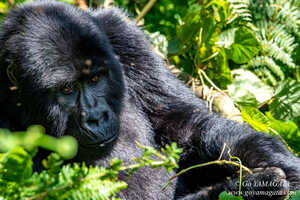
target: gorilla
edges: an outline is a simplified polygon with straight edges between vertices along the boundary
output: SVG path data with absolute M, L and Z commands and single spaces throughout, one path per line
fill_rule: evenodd
M 135 140 L 142 144 L 157 148 L 175 141 L 183 150 L 179 165 L 183 169 L 193 165 L 219 159 L 221 154 L 223 159 L 230 159 L 227 153 L 222 154 L 224 143 L 229 146 L 231 155 L 239 157 L 244 165 L 252 169 L 254 173 L 243 175 L 242 194 L 246 200 L 276 200 L 283 199 L 287 192 L 300 189 L 300 159 L 295 157 L 278 138 L 254 130 L 247 125 L 228 120 L 208 110 L 204 101 L 196 97 L 194 93 L 174 76 L 167 68 L 163 59 L 153 51 L 143 31 L 119 9 L 115 8 L 84 11 L 64 3 L 53 1 L 36 1 L 13 9 L 0 26 L 0 83 L 0 127 L 15 130 L 23 130 L 32 124 L 41 124 L 46 128 L 47 133 L 55 136 L 72 135 L 79 141 L 79 153 L 73 161 L 85 161 L 89 164 L 106 166 L 111 158 L 118 157 L 128 164 L 131 157 L 138 157 L 140 153 L 135 144 Z M 120 174 L 120 179 L 128 182 L 128 188 L 119 194 L 120 198 L 132 200 L 203 200 L 215 200 L 222 191 L 237 192 L 239 187 L 238 180 L 237 167 L 225 165 L 214 165 L 192 170 L 180 176 L 162 193 L 161 188 L 172 175 L 161 169 L 142 168 L 129 177 L 125 173 Z

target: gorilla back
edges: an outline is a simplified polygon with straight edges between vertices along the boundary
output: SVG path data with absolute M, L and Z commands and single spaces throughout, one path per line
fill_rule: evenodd
M 69 134 L 77 138 L 80 145 L 79 153 L 75 160 L 97 165 L 106 165 L 111 158 L 117 157 L 130 164 L 130 158 L 139 156 L 135 141 L 158 148 L 171 142 L 176 142 L 185 150 L 179 163 L 181 169 L 196 164 L 218 159 L 225 143 L 230 147 L 232 155 L 239 157 L 245 165 L 252 169 L 256 169 L 254 174 L 245 176 L 243 180 L 252 181 L 252 185 L 243 186 L 243 191 L 279 191 L 283 192 L 300 189 L 300 160 L 291 154 L 278 138 L 254 131 L 248 125 L 236 123 L 209 112 L 203 100 L 196 97 L 190 89 L 185 86 L 168 71 L 163 60 L 153 52 L 143 32 L 118 9 L 103 9 L 85 12 L 70 5 L 53 1 L 39 1 L 13 9 L 0 27 L 0 67 L 0 93 L 2 97 L 0 107 L 0 127 L 15 130 L 24 129 L 31 124 L 41 124 L 45 126 L 48 133 L 57 136 Z M 119 176 L 128 183 L 128 188 L 119 195 L 122 199 L 216 199 L 221 191 L 238 191 L 236 172 L 237 168 L 229 166 L 214 166 L 196 169 L 179 177 L 164 193 L 160 191 L 162 186 L 171 176 L 163 170 L 141 169 L 129 178 L 124 173 Z M 266 195 L 244 195 L 244 199 L 284 199 L 284 195 Z M 285 184 L 274 184 L 269 187 L 255 187 L 255 181 L 271 181 Z M 8 89 L 15 85 L 18 91 Z M 228 159 L 228 155 L 223 155 L 222 159 Z

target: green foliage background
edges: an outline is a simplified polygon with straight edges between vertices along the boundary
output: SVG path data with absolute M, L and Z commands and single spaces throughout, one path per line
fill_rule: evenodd
M 155 3 L 153 7 L 144 17 L 144 27 L 148 32 L 153 43 L 162 53 L 168 57 L 170 63 L 197 80 L 201 80 L 201 85 L 213 86 L 210 81 L 204 80 L 202 71 L 212 80 L 213 84 L 229 95 L 242 113 L 243 120 L 249 123 L 258 130 L 281 136 L 296 154 L 300 152 L 300 42 L 300 0 L 189 0 L 185 1 L 175 0 L 160 0 Z M 145 0 L 115 0 L 115 4 L 127 8 L 133 16 L 137 16 L 149 1 Z M 261 123 L 261 118 L 268 119 L 268 123 Z M 264 124 L 264 129 L 258 128 L 258 124 Z

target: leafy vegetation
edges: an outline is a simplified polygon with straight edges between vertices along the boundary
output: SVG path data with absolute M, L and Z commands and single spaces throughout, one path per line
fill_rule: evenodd
M 187 75 L 189 80 L 184 76 L 184 80 L 191 84 L 196 93 L 200 88 L 202 97 L 209 101 L 209 105 L 213 102 L 220 108 L 220 102 L 229 102 L 229 105 L 221 105 L 221 107 L 231 106 L 229 101 L 221 100 L 216 98 L 225 94 L 229 95 L 241 113 L 242 119 L 259 131 L 263 131 L 280 137 L 296 155 L 300 155 L 300 116 L 299 112 L 300 94 L 299 82 L 300 74 L 300 48 L 299 44 L 300 40 L 300 0 L 215 0 L 188 0 L 183 2 L 163 0 L 155 4 L 153 8 L 145 17 L 144 22 L 147 31 L 166 38 L 164 42 L 153 40 L 156 47 L 167 56 L 170 62 Z M 138 15 L 140 10 L 144 7 L 147 1 L 128 1 L 116 0 L 116 2 L 128 2 L 122 5 Z M 220 94 L 218 96 L 214 90 L 211 95 L 207 94 L 203 95 L 203 90 L 209 86 Z M 242 199 L 239 197 L 234 197 L 222 192 L 219 199 Z M 299 192 L 298 192 L 290 199 L 299 199 Z M 231 116 L 227 112 L 224 116 Z M 229 109 L 217 109 L 222 111 Z
M 178 69 L 180 74 L 184 74 L 184 80 L 191 84 L 196 92 L 201 88 L 210 88 L 208 92 L 214 92 L 213 95 L 206 95 L 209 104 L 220 104 L 221 100 L 215 98 L 217 92 L 226 98 L 230 98 L 238 109 L 243 120 L 253 126 L 256 130 L 279 136 L 296 155 L 300 156 L 300 38 L 300 0 L 168 0 L 152 1 L 151 9 L 144 12 L 150 0 L 88 0 L 84 1 L 72 0 L 63 0 L 80 6 L 84 3 L 90 6 L 108 6 L 111 2 L 128 10 L 132 16 L 137 17 L 138 24 L 143 24 L 155 49 L 168 58 L 169 62 Z M 67 158 L 73 155 L 62 155 L 52 154 L 44 164 L 47 169 L 39 175 L 32 173 L 32 158 L 35 154 L 37 146 L 44 147 L 60 154 L 56 141 L 50 144 L 42 142 L 44 136 L 17 134 L 13 137 L 6 131 L 2 131 L 0 137 L 6 137 L 6 144 L 0 142 L 1 149 L 7 152 L 0 157 L 0 187 L 5 195 L 10 195 L 16 199 L 28 198 L 15 195 L 25 195 L 25 193 L 16 192 L 18 188 L 28 188 L 26 195 L 44 195 L 45 190 L 54 192 L 47 192 L 46 195 L 54 195 L 63 194 L 65 198 L 81 199 L 75 191 L 88 191 L 86 183 L 90 181 L 94 186 L 89 194 L 94 195 L 93 190 L 108 191 L 102 196 L 97 196 L 98 199 L 106 199 L 113 196 L 118 191 L 126 187 L 125 183 L 117 181 L 114 177 L 122 167 L 121 161 L 112 161 L 111 168 L 91 168 L 84 165 L 69 165 L 61 167 L 61 157 Z M 0 21 L 5 15 L 9 9 L 26 0 L 0 0 Z M 16 161 L 22 166 L 17 174 L 8 173 Z M 243 199 L 223 192 L 219 198 L 223 200 L 228 199 Z M 136 159 L 140 168 L 147 163 L 141 163 L 142 159 Z M 299 199 L 300 193 L 298 192 L 290 199 Z M 144 151 L 153 153 L 153 149 L 149 150 L 143 146 Z M 79 180 L 83 182 L 78 185 L 72 185 Z M 110 185 L 110 190 L 105 189 L 105 184 Z M 161 166 L 168 166 L 168 160 Z M 64 188 L 56 193 L 56 188 Z M 53 177 L 53 183 L 48 177 Z M 70 190 L 73 186 L 78 189 Z M 41 138 L 36 140 L 27 138 Z M 89 177 L 98 177 L 90 180 Z M 229 107 L 226 103 L 223 107 Z M 36 148 L 30 149 L 30 145 Z
M 299 149 L 299 123 L 300 113 L 299 62 L 299 43 L 300 39 L 299 30 L 300 26 L 299 21 L 300 17 L 299 0 L 290 1 L 286 0 L 228 0 L 214 1 L 202 0 L 196 1 L 190 0 L 182 7 L 174 1 L 168 3 L 177 5 L 171 8 L 168 16 L 152 19 L 145 17 L 145 26 L 150 33 L 154 28 L 167 38 L 167 55 L 171 63 L 190 76 L 192 81 L 197 85 L 199 79 L 201 86 L 211 86 L 219 92 L 226 93 L 231 97 L 235 104 L 242 112 L 243 119 L 251 124 L 258 130 L 274 134 L 274 131 L 284 139 L 296 153 Z M 157 3 L 147 15 L 153 17 L 158 15 L 158 6 L 162 10 L 166 9 L 164 3 Z M 175 25 L 162 25 L 161 20 L 177 21 Z M 268 119 L 269 123 L 261 122 L 261 119 Z M 278 126 L 278 124 L 286 124 L 286 126 Z M 258 111 L 253 115 L 252 110 Z M 263 124 L 262 128 L 256 124 Z M 147 28 L 150 23 L 152 28 Z M 176 11 L 180 7 L 182 11 Z M 166 27 L 170 31 L 165 31 Z
M 255 25 L 258 29 L 257 34 L 262 45 L 262 52 L 247 64 L 246 68 L 253 70 L 266 82 L 274 86 L 278 84 L 278 81 L 282 81 L 289 77 L 293 77 L 299 81 L 299 58 L 297 58 L 297 53 L 299 53 L 299 48 L 298 44 L 299 40 L 300 20 L 300 11 L 298 6 L 297 8 L 297 1 L 281 0 L 269 0 L 265 1 L 252 1 L 249 8 L 252 11 Z
M 182 150 L 177 148 L 175 143 L 166 146 L 161 152 L 149 147 L 144 146 L 137 144 L 140 149 L 144 150 L 140 158 L 133 158 L 134 164 L 128 166 L 124 166 L 121 160 L 115 159 L 111 160 L 109 168 L 87 166 L 83 163 L 79 164 L 71 164 L 63 165 L 63 158 L 70 159 L 76 154 L 77 146 L 76 140 L 68 136 L 57 139 L 47 135 L 43 134 L 43 128 L 35 126 L 30 128 L 25 132 L 20 132 L 12 134 L 7 130 L 0 129 L 0 141 L 8 141 L 5 146 L 0 146 L 0 150 L 6 152 L 0 154 L 0 200 L 24 200 L 55 199 L 81 200 L 86 199 L 101 200 L 116 199 L 116 193 L 126 188 L 127 184 L 123 181 L 118 180 L 117 175 L 120 171 L 126 170 L 129 174 L 142 167 L 149 166 L 153 168 L 162 167 L 171 172 L 173 168 L 178 168 L 179 155 Z M 44 170 L 40 173 L 33 172 L 33 158 L 37 151 L 37 147 L 43 147 L 49 150 L 55 151 L 58 153 L 52 153 L 47 159 L 43 161 Z
M 281 136 L 295 153 L 299 153 L 300 96 L 299 79 L 300 75 L 299 56 L 300 1 L 278 0 L 224 0 L 212 1 L 204 0 L 194 1 L 190 0 L 182 7 L 174 1 L 168 3 L 176 4 L 170 11 L 168 16 L 155 20 L 145 17 L 145 26 L 150 33 L 154 27 L 158 27 L 153 31 L 158 31 L 167 38 L 167 52 L 161 52 L 167 55 L 171 63 L 191 77 L 193 89 L 197 90 L 197 83 L 203 87 L 207 85 L 221 93 L 229 95 L 240 110 L 244 121 L 248 122 L 259 131 L 263 131 Z M 158 6 L 162 11 L 165 3 L 157 3 L 147 15 L 153 17 L 158 15 Z M 169 20 L 173 26 L 167 25 L 162 26 L 161 20 Z M 210 97 L 213 102 L 220 103 Z M 180 6 L 181 11 L 176 12 Z M 156 45 L 162 45 L 162 41 Z M 152 25 L 148 29 L 148 24 Z M 165 31 L 166 27 L 170 31 Z M 177 22 L 174 26 L 174 20 Z

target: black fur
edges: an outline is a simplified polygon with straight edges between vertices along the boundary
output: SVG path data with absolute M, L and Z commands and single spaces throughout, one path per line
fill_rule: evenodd
M 231 155 L 239 157 L 246 166 L 257 171 L 252 175 L 246 175 L 243 180 L 253 185 L 243 185 L 245 199 L 274 199 L 283 199 L 283 196 L 250 195 L 246 197 L 246 191 L 279 191 L 300 189 L 300 160 L 294 156 L 277 137 L 273 137 L 255 131 L 246 124 L 240 124 L 223 118 L 216 114 L 209 112 L 203 100 L 199 99 L 166 68 L 163 59 L 153 52 L 143 32 L 119 9 L 105 9 L 85 12 L 66 4 L 49 1 L 42 1 L 25 5 L 12 10 L 0 27 L 0 54 L 1 58 L 0 91 L 0 127 L 15 130 L 24 129 L 32 123 L 38 123 L 45 126 L 49 134 L 60 136 L 76 130 L 76 116 L 80 119 L 77 100 L 70 96 L 63 98 L 66 102 L 59 102 L 59 98 L 53 88 L 57 88 L 57 83 L 66 84 L 78 79 L 78 72 L 82 72 L 83 61 L 90 58 L 99 66 L 103 65 L 109 68 L 110 73 L 102 84 L 88 91 L 86 98 L 105 107 L 93 107 L 107 111 L 115 116 L 112 121 L 107 121 L 109 128 L 100 134 L 119 134 L 118 139 L 106 148 L 81 149 L 77 160 L 85 160 L 92 164 L 105 165 L 111 158 L 117 157 L 130 164 L 130 158 L 140 155 L 134 141 L 157 148 L 171 142 L 177 142 L 184 150 L 180 163 L 181 169 L 197 164 L 218 159 L 225 143 L 231 148 Z M 128 188 L 119 195 L 124 199 L 179 199 L 183 200 L 202 199 L 217 199 L 218 194 L 224 190 L 238 191 L 236 168 L 229 166 L 210 166 L 203 168 L 195 169 L 181 176 L 163 192 L 160 191 L 162 186 L 172 176 L 161 169 L 140 169 L 129 178 L 121 173 L 120 178 L 128 182 Z M 256 185 L 267 181 L 282 183 L 271 187 Z M 12 69 L 16 82 L 7 77 L 7 68 Z M 15 91 L 10 89 L 15 83 L 20 88 Z M 81 143 L 84 139 L 75 134 Z M 226 152 L 222 159 L 228 159 Z M 88 114 L 95 110 L 89 109 Z M 97 126 L 95 130 L 102 129 Z

